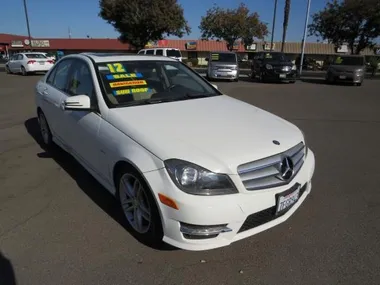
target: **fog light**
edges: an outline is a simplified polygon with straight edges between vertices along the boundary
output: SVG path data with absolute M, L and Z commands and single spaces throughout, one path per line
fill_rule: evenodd
M 194 225 L 180 222 L 180 230 L 186 238 L 191 239 L 204 239 L 217 237 L 219 234 L 232 231 L 233 230 L 229 228 L 228 229 L 227 224 L 215 225 L 205 225 L 207 226 L 199 225 Z

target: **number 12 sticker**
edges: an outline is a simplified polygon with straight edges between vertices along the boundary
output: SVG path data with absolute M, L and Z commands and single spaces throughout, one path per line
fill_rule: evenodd
M 110 72 L 113 73 L 122 73 L 126 72 L 126 71 L 122 64 L 120 63 L 114 63 L 112 64 L 107 64 L 107 68 L 108 67 Z

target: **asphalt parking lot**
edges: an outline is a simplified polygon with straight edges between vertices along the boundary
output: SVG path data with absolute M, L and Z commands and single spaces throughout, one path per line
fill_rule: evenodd
M 0 263 L 0 284 L 41 284 L 160 284 L 164 285 L 185 284 L 271 284 L 380 284 L 380 190 L 380 131 L 380 80 L 366 80 L 363 86 L 329 86 L 316 79 L 294 84 L 261 84 L 242 80 L 237 83 L 216 83 L 225 93 L 279 115 L 299 126 L 306 134 L 309 146 L 315 152 L 316 164 L 312 193 L 298 211 L 286 222 L 272 229 L 224 248 L 201 252 L 182 251 L 171 248 L 153 249 L 141 244 L 130 234 L 121 221 L 121 214 L 113 198 L 69 156 L 63 152 L 47 153 L 40 147 L 34 103 L 33 88 L 40 76 L 24 77 L 0 73 Z

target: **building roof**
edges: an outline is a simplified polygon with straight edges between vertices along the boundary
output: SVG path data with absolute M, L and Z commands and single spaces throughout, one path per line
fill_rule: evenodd
M 112 51 L 116 52 L 132 51 L 133 47 L 128 44 L 121 43 L 118 39 L 84 38 L 32 38 L 40 43 L 40 47 L 32 47 L 36 50 L 63 50 L 86 51 Z M 166 47 L 177 48 L 183 51 L 227 51 L 227 46 L 225 41 L 209 40 L 166 39 L 151 43 L 146 47 Z M 10 49 L 28 49 L 30 45 L 26 45 L 28 38 L 27 36 L 6 34 L 0 34 L 0 43 L 4 44 L 8 43 Z M 335 54 L 336 50 L 333 44 L 317 43 L 306 43 L 305 48 L 305 54 Z M 252 50 L 247 50 L 241 42 L 237 42 L 235 46 L 237 52 L 264 51 L 264 46 L 269 47 L 270 43 L 260 42 L 253 43 L 257 48 Z M 301 43 L 293 42 L 287 42 L 285 45 L 285 53 L 300 54 L 302 49 Z M 373 49 L 367 48 L 361 53 L 365 55 L 374 55 Z M 274 51 L 281 51 L 281 42 L 274 42 Z M 12 41 L 18 41 L 18 45 L 12 48 Z

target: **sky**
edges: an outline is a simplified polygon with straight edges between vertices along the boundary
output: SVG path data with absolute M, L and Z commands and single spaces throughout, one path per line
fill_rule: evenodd
M 72 38 L 84 38 L 88 36 L 94 38 L 117 38 L 118 34 L 113 27 L 98 16 L 99 10 L 99 0 L 27 0 L 30 28 L 32 37 L 41 38 L 68 38 L 70 29 Z M 221 7 L 230 8 L 236 8 L 241 2 L 245 3 L 252 12 L 257 12 L 260 16 L 261 21 L 268 23 L 268 28 L 271 32 L 274 4 L 275 0 L 251 0 L 247 1 L 239 0 L 178 0 L 184 10 L 184 15 L 192 29 L 192 33 L 182 38 L 187 39 L 196 39 L 200 38 L 200 32 L 198 28 L 201 18 L 214 3 Z M 21 35 L 27 35 L 27 30 L 23 2 L 23 0 L 12 0 L 8 1 L 2 1 L 1 9 L 2 11 L 0 21 L 0 33 L 5 33 Z M 304 28 L 307 6 L 307 0 L 292 0 L 290 17 L 287 35 L 287 41 L 290 42 L 294 41 L 298 42 L 302 40 Z M 277 13 L 274 40 L 280 42 L 282 35 L 283 13 L 285 0 L 278 0 Z M 310 15 L 318 11 L 323 8 L 328 0 L 311 0 L 311 6 Z M 316 41 L 314 37 L 309 37 L 307 41 Z M 270 35 L 265 39 L 270 41 Z

